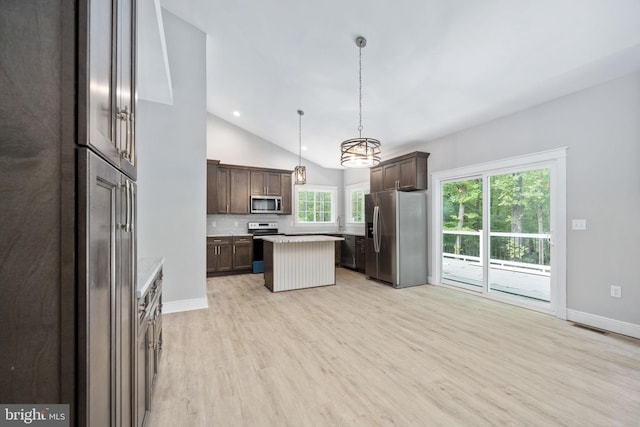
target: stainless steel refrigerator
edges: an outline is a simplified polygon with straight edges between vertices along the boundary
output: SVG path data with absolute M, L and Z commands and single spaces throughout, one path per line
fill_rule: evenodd
M 394 190 L 374 193 L 365 195 L 366 248 L 366 275 L 371 278 L 386 282 L 397 288 L 427 284 L 427 222 L 426 193 L 422 191 L 410 192 L 402 192 Z

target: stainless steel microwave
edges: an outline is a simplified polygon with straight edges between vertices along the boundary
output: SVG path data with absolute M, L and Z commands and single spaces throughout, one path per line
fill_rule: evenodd
M 279 196 L 251 196 L 250 199 L 251 213 L 255 213 L 264 214 L 269 213 L 278 214 L 282 213 L 282 198 Z

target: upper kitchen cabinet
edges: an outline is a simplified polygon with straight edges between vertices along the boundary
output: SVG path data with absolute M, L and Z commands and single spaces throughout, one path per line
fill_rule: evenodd
M 250 211 L 249 201 L 250 201 L 249 193 L 250 187 L 250 171 L 246 169 L 230 168 L 229 179 L 229 206 L 228 213 L 233 214 L 248 214 Z
M 276 196 L 281 195 L 281 176 L 280 172 L 257 170 L 251 170 L 251 195 L 274 195 Z
M 218 200 L 216 191 L 211 191 L 211 189 L 216 189 L 218 185 L 218 167 L 219 161 L 215 160 L 207 160 L 207 214 L 214 214 L 218 213 Z M 224 201 L 224 206 L 226 206 L 226 201 Z
M 78 58 L 81 69 L 78 75 L 79 94 L 86 94 L 78 98 L 79 127 L 78 144 L 92 146 L 108 161 L 132 178 L 136 179 L 135 98 L 136 94 L 135 89 L 136 4 L 135 0 L 89 0 L 77 2 L 80 10 L 79 29 L 80 33 Z
M 209 160 L 207 164 L 207 214 L 245 214 L 249 213 L 249 195 L 250 175 L 248 169 L 235 168 L 217 164 Z
M 252 195 L 259 195 L 282 196 L 282 214 L 291 215 L 291 171 L 272 169 L 256 168 L 241 166 L 220 164 L 218 160 L 207 160 L 207 214 L 250 214 L 250 199 Z
M 282 207 L 282 215 L 292 215 L 292 191 L 291 187 L 292 179 L 291 173 L 280 173 L 281 185 Z
M 374 192 L 388 190 L 410 191 L 427 189 L 427 160 L 430 153 L 420 152 L 413 152 L 381 163 L 375 167 L 370 169 L 370 192 Z

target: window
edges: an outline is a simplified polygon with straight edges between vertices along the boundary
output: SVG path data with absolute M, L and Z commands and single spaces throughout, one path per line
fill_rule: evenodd
M 364 196 L 369 193 L 369 189 L 367 183 L 359 183 L 345 187 L 345 202 L 347 223 L 364 223 L 365 218 L 364 215 Z
M 296 217 L 298 223 L 307 223 L 311 224 L 326 223 L 331 223 L 335 222 L 336 199 L 337 187 L 305 186 L 296 189 L 296 204 L 297 208 Z

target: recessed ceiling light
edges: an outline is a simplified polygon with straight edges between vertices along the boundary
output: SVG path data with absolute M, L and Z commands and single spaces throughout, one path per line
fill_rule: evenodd
M 307 150 L 307 147 L 306 146 L 302 146 L 302 150 L 305 151 Z
M 240 112 L 236 110 L 237 111 L 233 111 L 233 115 L 236 117 L 240 117 Z

